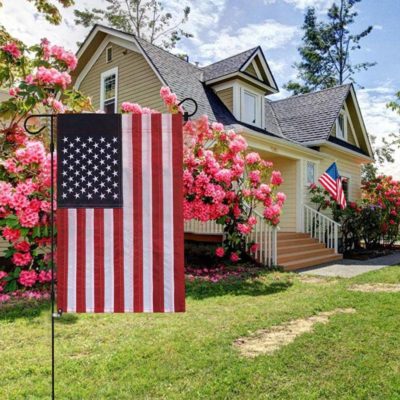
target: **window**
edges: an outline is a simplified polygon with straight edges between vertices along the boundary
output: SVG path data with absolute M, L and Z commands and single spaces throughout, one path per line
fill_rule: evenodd
M 313 162 L 308 161 L 307 164 L 307 184 L 309 185 L 315 183 L 315 163 Z
M 340 139 L 347 140 L 347 126 L 346 114 L 343 112 L 341 112 L 338 117 L 336 125 L 336 137 Z
M 346 201 L 349 201 L 349 187 L 350 179 L 342 176 L 342 183 L 343 191 L 345 195 Z
M 243 95 L 243 114 L 242 118 L 243 122 L 245 122 L 251 124 L 256 124 L 257 120 L 257 99 L 256 95 L 254 95 L 244 90 Z
M 107 63 L 112 61 L 112 47 L 108 47 L 106 50 L 106 61 Z
M 101 74 L 101 88 L 100 96 L 101 100 L 100 103 L 101 109 L 107 113 L 115 113 L 117 106 L 117 98 L 118 76 L 118 68 L 114 68 Z

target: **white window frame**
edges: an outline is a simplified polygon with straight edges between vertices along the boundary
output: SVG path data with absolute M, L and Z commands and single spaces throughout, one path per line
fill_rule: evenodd
M 113 55 L 113 47 L 111 46 L 107 46 L 109 47 L 106 47 L 105 53 L 106 59 L 106 63 L 110 63 L 112 61 Z M 108 53 L 110 49 L 111 51 L 111 57 L 112 58 L 108 59 Z
M 343 110 L 341 110 L 339 115 L 336 121 L 336 137 L 339 139 L 347 141 L 348 140 L 347 123 L 347 115 L 345 111 Z M 343 117 L 343 126 L 344 130 L 343 133 L 340 127 L 339 120 L 340 116 Z M 341 133 L 339 136 L 339 132 L 341 132 Z
M 262 126 L 262 122 L 261 103 L 262 95 L 247 88 L 241 88 L 240 103 L 240 116 L 241 116 L 240 120 L 248 124 L 260 127 Z M 245 108 L 244 110 L 245 94 L 255 97 L 255 121 L 254 123 L 250 122 L 244 120 L 244 116 Z
M 101 73 L 100 82 L 100 109 L 104 111 L 104 104 L 105 100 L 104 95 L 104 89 L 105 89 L 104 85 L 105 79 L 113 75 L 115 75 L 115 95 L 114 97 L 115 101 L 114 106 L 114 110 L 115 114 L 117 112 L 118 96 L 118 67 L 114 67 L 114 68 L 108 70 Z
M 307 161 L 306 164 L 306 175 L 305 173 L 306 185 L 308 186 L 316 183 L 317 167 L 316 163 L 312 161 Z M 312 166 L 313 168 L 313 178 L 314 178 L 312 182 L 310 181 L 309 180 L 308 171 L 309 166 Z

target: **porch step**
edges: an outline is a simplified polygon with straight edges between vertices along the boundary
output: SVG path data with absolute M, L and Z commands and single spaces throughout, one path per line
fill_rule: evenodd
M 284 271 L 293 271 L 304 268 L 315 266 L 334 261 L 337 261 L 342 260 L 343 256 L 340 254 L 333 254 L 329 256 L 325 256 L 313 257 L 296 261 L 286 262 L 283 266 Z
M 282 265 L 282 264 L 294 261 L 306 259 L 311 257 L 327 256 L 335 254 L 333 249 L 328 249 L 324 247 L 314 247 L 316 248 L 311 248 L 306 251 L 302 248 L 295 252 L 283 253 L 282 255 L 278 255 L 278 264 Z
M 333 249 L 327 248 L 324 244 L 313 238 L 308 234 L 289 232 L 278 233 L 277 256 L 278 265 L 282 266 L 285 271 L 294 271 L 300 269 L 318 265 L 334 261 L 338 261 L 343 258 L 341 254 L 336 254 Z

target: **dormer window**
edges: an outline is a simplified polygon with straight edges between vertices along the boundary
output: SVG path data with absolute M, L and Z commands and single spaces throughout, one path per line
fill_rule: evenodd
M 343 111 L 341 111 L 337 119 L 336 128 L 336 136 L 338 139 L 347 140 L 347 120 L 346 113 Z

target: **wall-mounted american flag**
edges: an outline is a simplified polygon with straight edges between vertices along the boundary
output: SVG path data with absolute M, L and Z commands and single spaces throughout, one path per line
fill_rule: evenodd
M 347 204 L 345 194 L 343 188 L 342 178 L 339 174 L 336 163 L 335 162 L 320 176 L 319 181 L 326 191 L 327 190 L 334 200 L 339 204 L 342 209 L 346 208 Z
M 79 114 L 81 115 L 59 115 L 57 129 L 57 236 L 57 261 L 58 275 L 57 298 L 58 308 L 65 312 L 165 312 L 184 311 L 185 305 L 183 258 L 182 167 L 182 121 L 180 115 L 139 115 Z

